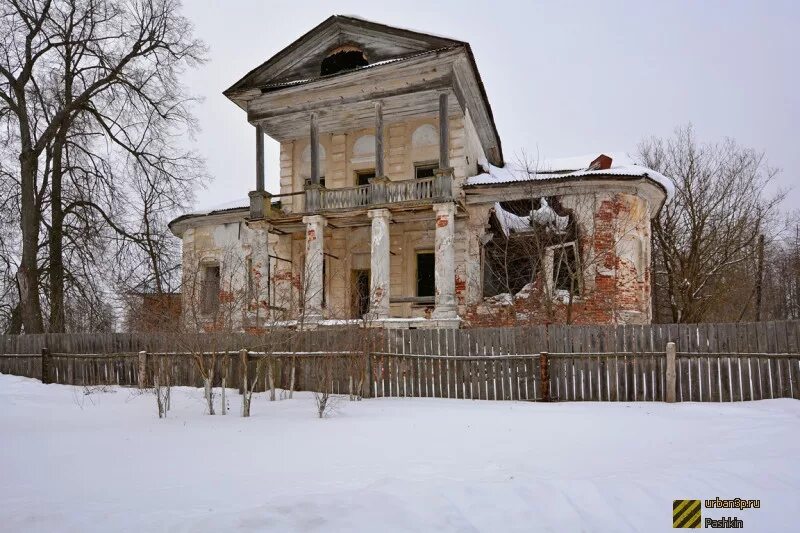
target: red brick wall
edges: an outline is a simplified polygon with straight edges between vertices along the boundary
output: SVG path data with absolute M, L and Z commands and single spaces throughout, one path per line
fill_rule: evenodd
M 580 252 L 583 267 L 583 291 L 570 302 L 566 297 L 547 299 L 541 272 L 533 284 L 512 297 L 514 303 L 493 301 L 487 298 L 481 304 L 462 307 L 463 316 L 469 326 L 488 326 L 559 323 L 590 324 L 641 323 L 650 321 L 650 264 L 645 260 L 649 255 L 650 237 L 646 202 L 637 196 L 618 194 L 601 200 L 593 216 L 594 234 L 581 227 Z M 643 241 L 642 272 L 638 272 L 633 261 L 622 252 L 622 235 L 629 237 L 637 237 Z

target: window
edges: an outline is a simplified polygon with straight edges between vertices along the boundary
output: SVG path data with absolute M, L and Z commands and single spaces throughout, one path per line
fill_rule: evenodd
M 370 270 L 364 269 L 352 270 L 353 296 L 353 312 L 354 318 L 361 318 L 369 311 L 370 279 Z
M 245 261 L 246 275 L 246 301 L 249 303 L 254 297 L 254 278 L 252 258 L 248 257 Z
M 320 69 L 320 74 L 324 76 L 368 65 L 368 62 L 364 53 L 358 47 L 351 45 L 343 45 L 332 50 L 327 57 L 323 59 Z
M 320 176 L 320 185 L 323 187 L 325 187 L 325 178 L 324 176 Z M 306 188 L 311 185 L 311 178 L 305 178 L 305 184 Z
M 574 243 L 569 243 L 562 246 L 555 247 L 553 250 L 553 267 L 552 278 L 553 286 L 556 291 L 564 291 L 577 295 L 579 292 L 579 275 L 576 249 Z
M 415 164 L 415 178 L 418 179 L 433 177 L 435 176 L 435 173 L 438 168 L 438 164 L 433 164 L 428 163 L 424 164 Z
M 217 311 L 219 304 L 220 280 L 220 268 L 218 264 L 211 266 L 205 266 L 203 270 L 203 280 L 201 298 L 201 311 L 206 314 L 211 314 Z
M 369 185 L 369 180 L 376 177 L 375 171 L 376 170 L 372 169 L 370 170 L 356 171 L 356 186 Z
M 417 297 L 431 297 L 435 295 L 435 256 L 433 252 L 421 252 L 416 254 L 417 292 Z

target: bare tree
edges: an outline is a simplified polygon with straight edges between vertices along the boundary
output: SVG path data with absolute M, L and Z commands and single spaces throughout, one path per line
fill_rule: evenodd
M 150 145 L 142 145 L 140 137 L 130 136 L 130 125 L 151 123 L 157 131 L 162 124 L 172 124 L 188 117 L 187 97 L 177 78 L 182 70 L 203 60 L 205 49 L 203 44 L 192 37 L 191 24 L 181 16 L 177 0 L 137 0 L 130 2 L 110 0 L 12 0 L 0 7 L 0 98 L 4 105 L 0 117 L 13 132 L 6 152 L 19 162 L 18 172 L 21 249 L 18 277 L 21 316 L 25 331 L 31 333 L 44 331 L 44 321 L 38 288 L 40 281 L 39 246 L 40 227 L 45 220 L 43 199 L 49 195 L 51 225 L 56 224 L 50 240 L 51 300 L 55 328 L 60 330 L 63 323 L 63 279 L 59 278 L 60 229 L 69 210 L 61 204 L 65 148 L 74 126 L 86 118 L 90 133 L 105 135 L 142 168 L 152 164 Z M 81 201 L 75 208 L 93 208 L 109 223 L 106 211 L 92 201 Z M 144 239 L 144 248 L 152 251 L 155 246 Z M 158 141 L 159 137 L 150 134 L 145 138 Z
M 765 249 L 763 288 L 764 295 L 761 313 L 762 317 L 767 320 L 791 320 L 800 318 L 800 213 L 794 212 L 789 217 L 786 231 L 776 235 Z M 743 310 L 755 312 L 752 305 L 747 305 Z
M 671 178 L 675 186 L 675 198 L 663 207 L 653 225 L 657 302 L 666 308 L 669 320 L 676 322 L 702 322 L 721 306 L 733 284 L 729 282 L 744 265 L 755 264 L 758 236 L 768 231 L 784 195 L 781 191 L 771 195 L 767 191 L 778 171 L 769 167 L 763 153 L 739 146 L 733 139 L 726 139 L 719 143 L 699 143 L 690 124 L 677 129 L 674 137 L 666 139 L 653 138 L 643 141 L 639 148 L 639 157 L 645 165 Z

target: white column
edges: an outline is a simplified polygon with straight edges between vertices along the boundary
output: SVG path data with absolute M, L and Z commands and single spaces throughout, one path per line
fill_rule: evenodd
M 320 215 L 303 216 L 303 221 L 306 225 L 305 254 L 305 266 L 303 274 L 304 301 L 302 302 L 306 320 L 313 322 L 322 318 L 322 306 L 324 285 L 323 276 L 324 246 L 324 228 L 327 223 L 326 219 Z
M 389 317 L 390 283 L 390 232 L 389 228 L 390 214 L 389 209 L 374 209 L 367 212 L 372 220 L 371 237 L 371 248 L 370 319 L 384 319 Z
M 436 213 L 435 228 L 435 307 L 432 315 L 433 319 L 452 319 L 457 318 L 457 310 L 455 298 L 455 265 L 454 242 L 454 222 L 455 204 L 447 202 L 432 205 Z

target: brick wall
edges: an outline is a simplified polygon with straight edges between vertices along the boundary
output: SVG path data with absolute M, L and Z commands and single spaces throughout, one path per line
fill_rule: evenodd
M 590 224 L 583 224 L 579 231 L 582 283 L 581 294 L 570 299 L 566 293 L 548 296 L 542 272 L 538 273 L 536 279 L 515 295 L 504 294 L 484 299 L 481 303 L 463 306 L 463 314 L 469 326 L 491 326 L 529 324 L 568 323 L 591 325 L 649 323 L 651 319 L 650 276 L 650 226 L 646 200 L 630 194 L 597 194 L 595 202 L 586 202 L 585 205 L 596 205 Z

